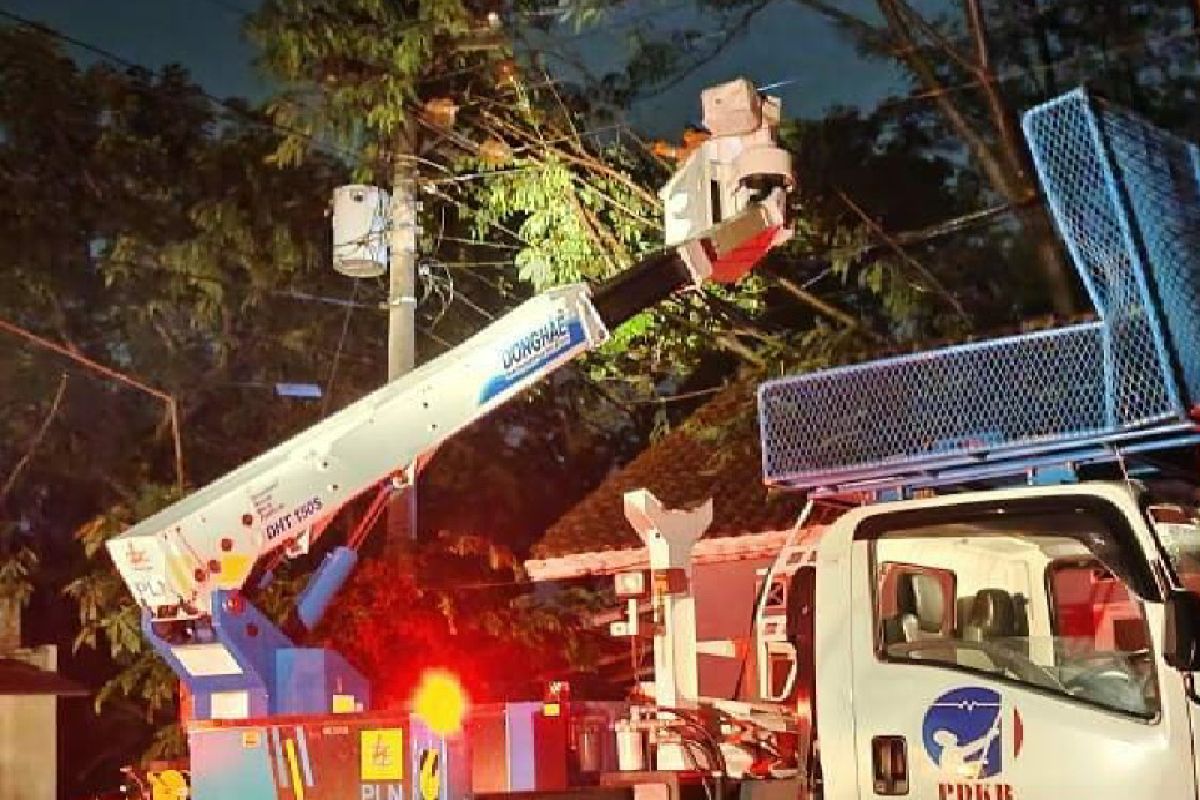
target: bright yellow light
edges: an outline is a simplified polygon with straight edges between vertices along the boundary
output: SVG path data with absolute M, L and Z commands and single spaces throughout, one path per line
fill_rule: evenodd
M 468 702 L 465 691 L 455 675 L 446 670 L 425 670 L 421 677 L 412 704 L 413 710 L 423 723 L 433 732 L 441 736 L 457 733 L 461 729 Z

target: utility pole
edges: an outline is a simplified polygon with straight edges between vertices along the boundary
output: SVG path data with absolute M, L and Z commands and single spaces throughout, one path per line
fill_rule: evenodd
M 394 169 L 390 211 L 390 252 L 388 310 L 388 381 L 390 382 L 411 371 L 415 365 L 415 342 L 417 215 L 416 182 L 411 164 L 399 158 Z
M 390 199 L 385 202 L 388 193 L 376 186 L 352 185 L 338 187 L 333 194 L 333 241 L 332 266 L 337 272 L 355 278 L 388 277 L 387 382 L 392 382 L 411 372 L 415 365 L 416 264 L 419 220 L 417 194 L 418 176 L 415 166 L 418 140 L 414 124 L 404 127 L 394 141 Z M 409 490 L 407 506 L 393 500 L 387 505 L 385 546 L 390 550 L 400 548 L 408 530 L 414 538 L 416 534 L 415 491 Z M 415 483 L 415 475 L 409 475 L 409 484 Z
M 390 212 L 388 318 L 388 382 L 393 381 L 411 371 L 415 365 L 415 335 L 417 232 L 418 221 L 417 178 L 411 155 L 416 152 L 415 131 L 410 125 L 399 135 L 393 168 Z M 417 507 L 416 474 L 411 474 L 405 504 L 398 495 L 388 504 L 385 543 L 387 550 L 395 550 L 405 537 L 406 530 L 409 538 L 415 539 L 417 535 Z

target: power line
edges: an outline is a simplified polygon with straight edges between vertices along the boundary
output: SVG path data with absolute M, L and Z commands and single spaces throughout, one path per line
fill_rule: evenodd
M 449 349 L 453 349 L 457 345 L 442 337 L 430 329 L 422 325 L 418 324 L 416 328 L 430 338 Z
M 499 268 L 515 266 L 518 262 L 514 260 L 484 261 L 465 261 L 461 262 L 445 261 L 439 259 L 437 263 L 441 266 L 453 269 L 464 269 L 468 270 L 478 268 Z
M 254 9 L 250 9 L 239 6 L 229 0 L 200 0 L 211 5 L 221 8 L 239 16 L 244 20 L 248 20 L 256 13 Z M 562 10 L 513 10 L 505 12 L 507 16 L 529 18 L 548 17 L 562 15 Z M 420 27 L 426 27 L 432 25 L 432 21 L 415 21 L 395 27 L 392 32 L 400 33 Z M 683 2 L 679 7 L 688 4 Z
M 291 287 L 280 289 L 273 288 L 257 289 L 268 295 L 290 299 L 302 302 L 318 303 L 343 307 L 352 306 L 357 309 L 382 310 L 382 305 L 351 301 L 341 298 L 313 294 Z M 147 270 L 189 280 L 227 288 L 234 284 L 233 280 L 213 275 L 176 269 L 160 264 L 147 263 L 138 265 L 138 271 Z M 255 288 L 251 282 L 250 287 Z
M 202 0 L 202 1 L 244 21 L 248 20 L 252 12 L 248 9 L 238 6 L 229 0 Z
M 54 342 L 6 320 L 0 319 L 0 330 L 21 338 L 32 344 L 67 358 L 102 376 L 135 389 L 157 399 L 164 404 L 173 435 L 174 457 L 177 486 L 181 490 L 184 485 L 184 460 L 178 402 L 174 395 L 154 387 L 132 376 L 97 362 L 71 348 Z
M 503 232 L 520 243 L 521 247 L 509 246 L 512 250 L 519 250 L 533 245 L 516 232 L 496 220 L 487 220 L 488 226 Z M 445 193 L 430 185 L 428 189 L 430 193 L 449 202 L 471 214 L 476 211 L 464 202 Z M 488 246 L 501 246 L 501 245 L 488 242 Z
M 132 72 L 154 73 L 151 69 L 109 50 L 8 10 L 0 8 L 0 18 L 42 33 L 66 44 L 76 47 Z M 304 138 L 326 153 L 357 159 L 361 154 L 339 149 L 318 141 L 311 133 L 266 120 L 237 104 L 211 94 L 197 85 L 196 92 L 210 102 L 231 112 L 258 127 Z M 326 303 L 346 307 L 349 312 L 356 308 L 376 308 L 356 301 L 312 295 L 293 289 L 283 290 L 266 290 L 271 294 L 302 301 Z M 216 277 L 161 268 L 156 266 L 159 270 L 195 280 L 205 281 L 224 286 L 225 282 Z M 456 346 L 428 328 L 417 326 L 422 333 L 447 347 Z M 497 243 L 486 243 L 463 239 L 463 243 L 493 247 L 506 247 Z M 520 236 L 498 223 L 490 223 L 520 241 Z M 343 356 L 344 348 L 339 341 L 339 349 L 334 352 L 335 362 Z M 467 205 L 447 196 L 439 195 L 470 211 Z M 439 169 L 449 171 L 444 165 L 428 162 Z M 510 249 L 521 249 L 510 245 Z
M 472 300 L 465 294 L 461 292 L 456 292 L 453 297 L 460 300 L 482 317 L 490 322 L 496 320 L 497 315 L 483 308 Z
M 303 302 L 313 302 L 354 309 L 363 309 L 379 311 L 385 310 L 383 303 L 370 304 L 339 298 L 310 294 L 295 290 L 273 290 L 268 293 L 273 295 L 292 299 Z
M 354 301 L 356 297 L 359 283 L 358 279 L 352 279 L 350 292 L 335 353 L 331 363 L 329 376 L 326 382 L 325 397 L 322 406 L 321 414 L 322 418 L 327 414 L 332 397 L 333 389 L 342 352 L 344 347 L 355 306 Z
M 1101 48 L 1090 53 L 1081 52 L 1069 57 L 1036 66 L 1010 69 L 995 75 L 946 87 L 939 87 L 883 102 L 876 106 L 876 111 L 888 109 L 914 102 L 925 101 L 982 86 L 1004 84 L 1031 75 L 1040 75 L 1083 60 L 1087 57 L 1115 53 L 1122 53 L 1150 47 L 1154 45 L 1196 35 L 1200 28 L 1194 26 L 1160 36 L 1130 41 L 1113 47 Z
M 66 44 L 79 48 L 109 62 L 134 72 L 154 73 L 151 69 L 116 53 L 45 24 L 5 9 L 0 9 L 0 18 L 40 32 Z M 264 119 L 240 105 L 214 95 L 196 85 L 197 93 L 213 104 L 233 113 L 256 126 L 304 139 L 330 154 L 357 159 L 362 155 L 321 143 L 309 132 Z M 358 307 L 370 307 L 351 300 L 314 296 L 295 290 L 266 290 L 270 293 L 298 300 L 322 302 L 346 307 L 349 312 Z M 445 237 L 446 240 L 479 246 L 496 247 L 518 250 L 516 246 Z M 220 285 L 226 285 L 218 278 L 166 269 L 162 270 L 196 280 L 208 281 Z M 519 234 L 500 223 L 492 221 L 489 225 L 509 235 L 526 246 L 531 246 Z M 434 194 L 470 212 L 474 211 L 463 202 L 435 190 Z M 423 163 L 427 163 L 443 171 L 451 171 L 446 166 L 417 157 Z M 231 11 L 231 7 L 219 0 L 205 0 Z M 428 335 L 449 346 L 447 341 L 426 329 Z M 340 347 L 334 358 L 340 357 Z
M 23 25 L 39 30 L 53 37 L 132 70 L 146 70 L 146 68 L 107 50 L 6 10 L 0 9 L 0 16 Z M 1025 69 L 1009 71 L 1003 75 L 927 92 L 883 104 L 881 108 L 906 102 L 928 99 L 944 94 L 986 84 L 990 82 L 1005 82 L 1027 74 L 1044 72 L 1068 63 L 1080 60 L 1082 56 L 1076 56 L 1053 63 Z M 200 90 L 200 94 L 211 102 L 244 118 L 259 126 L 302 137 L 318 144 L 312 134 L 267 121 L 237 105 Z M 349 314 L 354 308 L 368 306 L 334 298 L 322 298 L 305 294 L 294 290 L 267 290 L 282 296 L 309 301 L 326 302 L 346 307 Z M 1186 30 L 1109 49 L 1105 52 L 1118 52 L 1135 47 L 1148 47 L 1154 44 L 1195 34 L 1196 28 Z M 506 247 L 517 251 L 520 247 L 467 240 L 459 240 L 467 244 L 492 247 Z M 494 226 L 527 245 L 520 235 L 495 222 Z M 468 205 L 441 193 L 438 194 L 444 198 L 469 211 L 474 211 Z M 622 126 L 611 125 L 579 135 L 590 135 Z M 210 277 L 190 276 L 198 279 L 220 281 Z M 467 262 L 451 262 L 458 266 L 468 266 Z M 426 335 L 437 336 L 431 331 L 425 330 Z M 219 4 L 220 0 L 206 0 L 211 3 Z M 667 9 L 660 9 L 651 13 L 661 13 Z M 490 262 L 494 265 L 502 265 L 502 262 Z M 559 140 L 573 139 L 574 135 Z M 435 165 L 442 169 L 447 169 L 441 165 Z
M 447 235 L 443 235 L 439 237 L 441 241 L 483 247 L 494 248 L 515 251 L 523 249 L 521 246 L 513 245 L 505 243 L 491 242 Z
M 485 170 L 439 179 L 431 179 L 424 182 L 429 185 L 441 185 L 461 183 L 482 179 L 496 177 L 502 177 L 516 173 L 521 173 L 545 169 L 541 162 L 524 166 L 504 169 Z
M 573 41 L 592 37 L 599 34 L 638 27 L 644 21 L 660 15 L 684 9 L 693 5 L 692 0 L 686 0 L 683 2 L 675 3 L 646 11 L 605 25 L 596 25 L 576 33 L 563 36 L 552 37 L 561 41 Z
M 511 294 L 506 291 L 500 283 L 490 280 L 484 276 L 476 272 L 468 270 L 465 274 L 484 284 L 490 289 L 494 291 L 504 300 L 508 300 Z M 500 313 L 506 313 L 517 306 L 514 304 L 502 309 Z
M 369 310 L 379 312 L 385 310 L 382 303 L 366 303 L 354 300 L 307 293 L 294 289 L 267 289 L 262 291 L 266 294 L 307 303 L 313 303 L 338 307 Z M 232 282 L 215 276 L 173 269 L 155 264 L 141 264 L 138 269 L 156 271 L 212 284 L 227 289 Z M 342 357 L 351 357 L 364 363 L 373 363 L 378 360 L 363 353 L 343 350 Z M 335 351 L 306 346 L 306 350 L 332 355 Z M 283 340 L 277 337 L 267 337 L 282 344 Z
M 329 154 L 358 160 L 363 153 L 347 150 L 319 140 L 311 132 L 289 126 L 264 118 L 241 105 L 215 95 L 196 85 L 197 93 L 213 104 L 240 117 L 255 126 L 304 139 Z M 154 73 L 152 69 L 105 48 L 59 30 L 47 24 L 1 8 L 0 17 L 40 32 L 131 71 Z M 247 19 L 251 13 L 247 10 L 239 9 L 224 0 L 201 0 Z M 629 126 L 620 123 L 578 133 L 578 137 L 594 136 L 606 131 Z M 428 80 L 441 80 L 449 75 L 475 71 L 479 67 L 466 67 L 453 73 L 442 73 Z M 414 159 L 445 172 L 452 171 L 444 165 L 414 156 Z M 486 105 L 501 102 L 498 98 L 489 98 L 470 105 Z M 465 176 L 446 179 L 438 182 L 454 182 L 471 179 Z M 550 144 L 577 138 L 572 135 L 545 143 Z M 650 16 L 670 9 L 661 9 L 642 16 Z M 417 22 L 410 27 L 415 27 L 429 23 Z M 524 84 L 525 89 L 537 87 Z

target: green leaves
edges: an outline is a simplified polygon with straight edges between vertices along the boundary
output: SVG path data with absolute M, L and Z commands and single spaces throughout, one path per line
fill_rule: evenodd
M 162 692 L 161 687 L 143 684 L 143 676 L 151 675 L 139 661 L 151 651 L 140 630 L 140 612 L 108 556 L 105 543 L 135 521 L 145 518 L 179 499 L 182 495 L 176 487 L 148 484 L 140 488 L 129 503 L 117 505 L 81 526 L 75 533 L 91 568 L 66 584 L 62 592 L 77 604 L 80 626 L 74 642 L 75 649 L 106 646 L 112 660 L 124 669 L 108 684 L 97 698 L 97 707 L 116 690 L 126 695 L 144 691 L 154 696 Z
M 13 599 L 23 605 L 27 603 L 34 589 L 33 578 L 39 563 L 36 553 L 30 547 L 20 547 L 8 552 L 0 551 L 0 598 Z
M 323 143 L 356 152 L 368 141 L 395 143 L 415 133 L 416 123 L 410 105 L 423 78 L 476 66 L 486 76 L 486 65 L 494 56 L 493 50 L 473 50 L 460 46 L 478 23 L 459 0 L 420 0 L 410 3 L 385 3 L 378 0 L 268 0 L 252 18 L 249 28 L 250 36 L 262 47 L 265 65 L 286 85 L 294 88 L 283 93 L 270 107 L 276 123 L 289 130 L 272 157 L 277 164 L 293 165 Z M 380 164 L 359 162 L 365 177 L 375 173 Z

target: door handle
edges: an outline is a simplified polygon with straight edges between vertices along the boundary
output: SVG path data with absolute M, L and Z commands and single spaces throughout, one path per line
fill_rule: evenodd
M 907 795 L 909 791 L 909 782 L 906 741 L 903 736 L 887 735 L 873 737 L 871 745 L 872 757 L 874 792 L 878 795 L 894 796 Z

